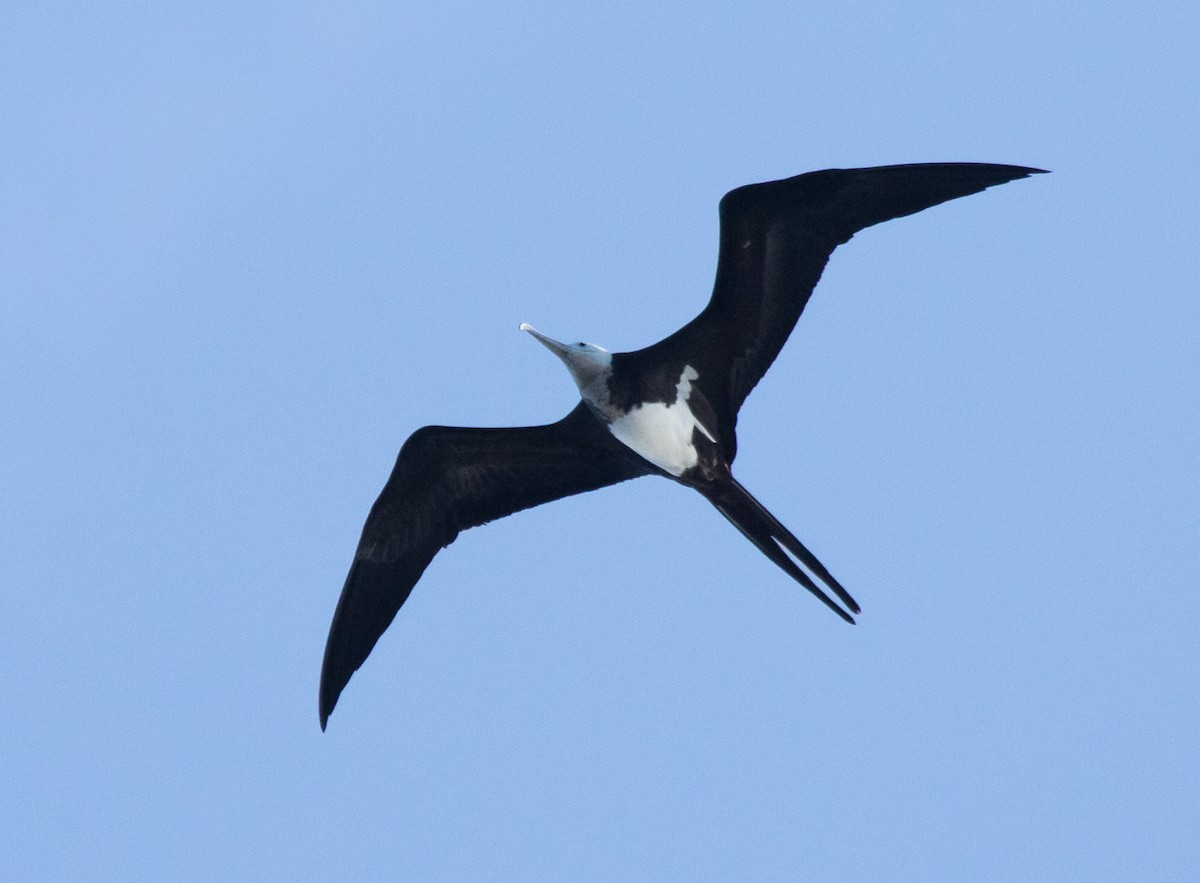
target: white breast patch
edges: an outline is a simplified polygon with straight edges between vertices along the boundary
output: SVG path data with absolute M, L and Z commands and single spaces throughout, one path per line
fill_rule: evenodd
M 674 403 L 649 403 L 638 406 L 609 424 L 609 429 L 616 438 L 645 459 L 675 477 L 697 464 L 698 454 L 692 443 L 693 432 L 697 428 L 715 444 L 715 438 L 694 416 L 688 404 L 691 391 L 691 382 L 700 376 L 692 366 L 686 366 L 677 385 L 677 397 Z

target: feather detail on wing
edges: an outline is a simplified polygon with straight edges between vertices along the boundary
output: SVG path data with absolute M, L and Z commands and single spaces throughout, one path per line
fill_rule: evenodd
M 617 441 L 582 403 L 558 423 L 533 427 L 488 429 L 429 426 L 416 431 L 403 446 L 388 482 L 370 512 L 332 622 L 323 662 L 320 691 L 320 713 L 322 729 L 350 677 L 363 663 L 437 552 L 452 543 L 461 531 L 543 503 L 610 485 L 655 471 L 651 466 Z

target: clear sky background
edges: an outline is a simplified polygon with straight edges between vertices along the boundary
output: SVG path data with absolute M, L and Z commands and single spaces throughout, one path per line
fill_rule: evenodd
M 1200 595 L 1200 223 L 1200 12 L 1189 3 L 472 3 L 44 4 L 8 2 L 0 13 L 0 742 L 0 852 L 9 879 L 542 879 L 1164 880 L 1200 878 Z M 435 561 L 321 733 L 316 687 L 327 628 L 365 516 L 407 435 L 423 424 L 508 425 L 555 421 L 578 400 L 569 375 L 518 324 L 624 351 L 655 341 L 696 314 L 711 291 L 720 195 L 738 185 L 829 167 L 954 160 L 1009 162 L 1054 170 L 869 230 L 838 251 L 786 350 L 742 411 L 737 475 L 829 565 L 865 608 L 858 627 L 846 627 L 747 544 L 698 494 L 651 478 L 544 507 L 465 534 Z

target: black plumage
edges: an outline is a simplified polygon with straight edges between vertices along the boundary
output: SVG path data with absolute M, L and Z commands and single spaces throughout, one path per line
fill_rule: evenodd
M 666 475 L 698 490 L 763 553 L 849 623 L 860 607 L 817 559 L 732 477 L 738 410 L 784 346 L 834 249 L 863 228 L 1042 171 L 1009 165 L 946 163 L 822 171 L 734 189 L 721 200 L 719 257 L 713 294 L 703 311 L 673 334 L 641 351 L 612 354 L 601 407 L 587 397 L 558 423 L 526 428 L 475 429 L 429 426 L 416 431 L 403 446 L 388 482 L 370 512 L 329 631 L 320 685 L 320 717 L 322 729 L 352 674 L 361 666 L 434 556 L 465 530 L 523 509 L 648 474 Z M 615 417 L 654 403 L 688 408 L 697 423 L 688 447 L 696 461 L 676 474 L 655 465 L 614 436 Z M 680 398 L 681 378 L 688 369 L 695 375 L 687 399 Z M 822 585 L 840 599 L 846 610 L 826 595 Z

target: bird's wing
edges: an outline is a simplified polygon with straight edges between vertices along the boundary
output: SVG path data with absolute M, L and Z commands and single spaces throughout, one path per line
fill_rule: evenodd
M 370 512 L 331 625 L 323 662 L 320 690 L 320 716 L 322 729 L 351 675 L 361 666 L 437 552 L 452 543 L 461 531 L 540 504 L 651 473 L 654 468 L 616 440 L 582 403 L 558 423 L 534 427 L 485 429 L 429 426 L 416 431 L 402 448 L 390 478 Z
M 1007 165 L 967 163 L 936 163 L 817 171 L 778 181 L 742 186 L 726 194 L 720 204 L 720 244 L 715 286 L 710 302 L 696 318 L 652 349 L 669 344 L 682 345 L 688 352 L 702 354 L 701 386 L 705 375 L 729 378 L 728 390 L 706 389 L 706 393 L 730 420 L 780 352 L 805 306 L 833 250 L 862 229 L 1043 170 Z

